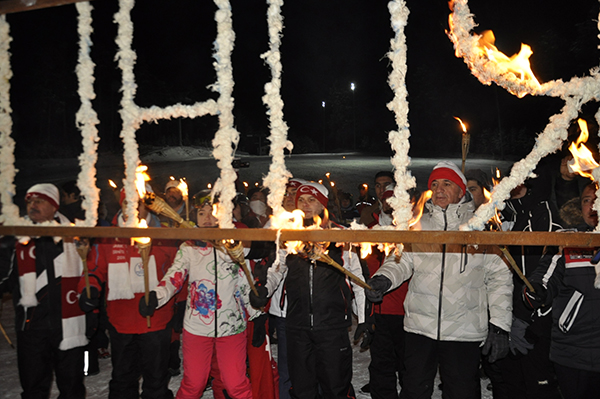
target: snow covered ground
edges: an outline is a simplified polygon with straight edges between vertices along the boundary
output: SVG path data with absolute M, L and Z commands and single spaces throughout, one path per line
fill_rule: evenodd
M 324 179 L 327 172 L 331 172 L 331 178 L 339 188 L 356 195 L 356 186 L 365 182 L 372 185 L 373 177 L 379 170 L 391 170 L 391 164 L 388 157 L 350 154 L 313 154 L 289 156 L 285 163 L 294 176 L 313 180 Z M 156 191 L 160 192 L 170 177 L 186 177 L 192 194 L 204 188 L 218 177 L 219 173 L 214 161 L 206 150 L 186 147 L 161 149 L 142 157 L 142 161 L 149 166 L 149 172 Z M 76 160 L 37 160 L 33 161 L 17 161 L 18 174 L 15 182 L 17 187 L 16 204 L 23 198 L 26 190 L 35 183 L 48 182 L 58 184 L 77 177 L 78 165 Z M 15 399 L 21 396 L 17 368 L 16 351 L 10 347 L 4 338 L 0 336 L 0 399 Z M 99 154 L 97 186 L 102 190 L 102 200 L 108 205 L 110 217 L 116 210 L 116 200 L 108 184 L 109 178 L 121 185 L 123 174 L 122 158 L 108 154 Z M 111 369 L 110 360 L 100 360 L 100 374 L 85 379 L 89 399 L 107 398 Z M 368 382 L 369 351 L 360 353 L 358 345 L 354 347 L 353 384 L 359 399 L 367 399 L 370 395 L 359 393 L 359 389 Z M 250 167 L 239 170 L 240 179 L 252 185 L 268 173 L 270 157 L 243 156 L 241 160 L 250 162 Z M 426 189 L 427 177 L 439 159 L 412 159 L 410 169 L 420 189 Z M 0 312 L 0 321 L 11 339 L 16 346 L 12 300 L 5 294 Z M 504 171 L 512 162 L 481 159 L 467 160 L 467 168 L 480 168 L 488 174 L 497 167 Z M 482 380 L 482 398 L 489 399 L 493 396 L 486 388 L 489 380 Z M 172 379 L 170 386 L 175 393 L 181 381 L 180 376 Z M 433 398 L 441 398 L 441 392 L 436 387 Z M 213 398 L 212 393 L 208 390 L 202 398 Z M 58 393 L 55 387 L 50 398 L 57 398 Z M 452 159 L 456 164 L 460 166 L 460 159 Z M 273 344 L 272 348 L 275 356 L 277 347 Z

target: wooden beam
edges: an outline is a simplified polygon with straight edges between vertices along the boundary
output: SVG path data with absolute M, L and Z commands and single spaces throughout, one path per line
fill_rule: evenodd
M 500 232 L 478 231 L 400 231 L 378 230 L 282 230 L 280 238 L 285 241 L 311 241 L 316 242 L 329 241 L 333 242 L 416 243 L 493 245 L 549 245 L 579 247 L 600 247 L 600 234 L 588 232 L 571 233 L 563 232 Z M 216 240 L 227 239 L 255 241 L 276 241 L 277 230 L 267 229 L 232 229 L 202 228 L 192 229 L 158 228 L 137 229 L 137 228 L 47 226 L 0 226 L 0 235 L 23 236 L 104 237 L 150 237 L 155 239 L 202 240 Z
M 66 5 L 91 0 L 0 0 L 0 15 L 5 14 L 14 13 L 58 6 Z

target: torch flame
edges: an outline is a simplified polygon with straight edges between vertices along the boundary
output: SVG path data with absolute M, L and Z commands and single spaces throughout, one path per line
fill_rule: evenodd
M 137 243 L 140 244 L 146 244 L 150 243 L 151 239 L 152 238 L 146 237 L 135 237 L 131 238 Z M 148 228 L 147 224 L 145 219 L 141 219 L 143 220 L 139 220 L 138 223 L 137 227 L 140 228 Z
M 188 186 L 185 180 L 184 179 L 180 179 L 177 188 L 178 189 L 180 190 L 184 199 L 188 197 Z
M 146 193 L 145 182 L 150 180 L 149 176 L 146 172 L 148 168 L 147 166 L 143 165 L 139 165 L 136 169 L 136 178 L 135 182 L 136 188 L 141 199 L 142 197 L 143 199 Z
M 118 188 L 117 187 L 116 183 L 110 179 L 108 179 L 108 182 L 110 186 L 114 189 Z
M 568 167 L 571 172 L 580 174 L 580 175 L 594 180 L 591 170 L 592 170 L 600 166 L 595 160 L 591 152 L 583 143 L 587 142 L 589 135 L 586 121 L 582 119 L 578 119 L 578 123 L 581 131 L 580 135 L 576 141 L 569 146 L 569 151 L 573 154 L 573 159 L 568 162 Z
M 409 222 L 409 227 L 413 226 L 419 221 L 422 216 L 424 208 L 426 201 L 430 199 L 432 195 L 432 191 L 430 190 L 426 190 L 428 191 L 423 192 L 417 203 L 413 208 L 413 216 Z
M 456 117 L 453 118 L 456 119 L 460 124 L 463 131 L 463 133 L 467 133 L 467 128 L 466 126 L 460 118 Z

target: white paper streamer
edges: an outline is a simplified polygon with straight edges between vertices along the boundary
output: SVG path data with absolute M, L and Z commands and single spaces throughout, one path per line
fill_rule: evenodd
M 91 13 L 93 8 L 89 2 L 81 2 L 76 4 L 78 15 L 79 48 L 78 63 L 76 70 L 78 81 L 78 93 L 82 104 L 76 115 L 76 123 L 81 133 L 83 150 L 79 157 L 79 162 L 81 169 L 77 180 L 77 184 L 84 199 L 81 204 L 86 216 L 85 221 L 76 221 L 77 225 L 92 227 L 96 225 L 99 196 L 99 190 L 96 186 L 96 172 L 97 150 L 99 138 L 96 126 L 99 122 L 97 115 L 92 106 L 92 101 L 95 97 L 94 86 L 94 64 L 90 56 L 91 46 L 92 20 Z
M 19 208 L 12 202 L 16 192 L 14 181 L 16 174 L 14 152 L 15 142 L 11 136 L 12 130 L 12 126 L 10 96 L 10 81 L 12 74 L 9 49 L 12 38 L 10 35 L 10 28 L 5 14 L 0 17 L 0 198 L 2 205 L 2 214 L 0 217 L 0 222 L 6 225 L 15 225 L 24 224 L 24 220 L 19 217 Z
M 268 0 L 269 7 L 267 13 L 270 49 L 260 57 L 265 59 L 271 70 L 273 80 L 265 85 L 265 94 L 262 99 L 268 109 L 267 113 L 269 117 L 271 133 L 269 139 L 271 143 L 270 150 L 272 161 L 269 168 L 269 172 L 262 183 L 270 190 L 267 200 L 276 218 L 284 212 L 282 205 L 288 179 L 292 176 L 285 166 L 285 149 L 291 152 L 293 148 L 293 144 L 287 138 L 288 127 L 283 118 L 283 101 L 280 95 L 282 66 L 280 52 L 281 38 L 283 26 L 283 18 L 281 14 L 281 8 L 284 0 Z
M 391 47 L 388 57 L 392 63 L 393 69 L 387 82 L 394 93 L 394 99 L 387 105 L 390 110 L 394 112 L 398 130 L 389 132 L 388 139 L 394 152 L 391 162 L 394 168 L 394 175 L 396 182 L 393 197 L 388 200 L 393 209 L 393 215 L 398 229 L 405 230 L 409 228 L 408 224 L 412 216 L 412 207 L 408 190 L 416 185 L 415 179 L 407 169 L 410 162 L 408 154 L 410 146 L 409 139 L 410 135 L 408 119 L 408 107 L 406 83 L 405 81 L 407 70 L 406 58 L 407 54 L 406 39 L 404 31 L 408 20 L 409 11 L 404 0 L 396 0 L 388 2 L 388 7 L 391 17 L 391 24 L 396 36 L 391 41 Z

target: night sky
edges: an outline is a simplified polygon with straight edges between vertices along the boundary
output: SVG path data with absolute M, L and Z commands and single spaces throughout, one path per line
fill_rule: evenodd
M 283 5 L 284 25 L 282 50 L 284 114 L 296 152 L 310 152 L 352 150 L 383 154 L 390 154 L 386 133 L 395 128 L 394 116 L 385 106 L 394 96 L 386 81 L 392 66 L 386 56 L 392 35 L 386 1 L 374 0 L 289 0 Z M 449 10 L 446 0 L 409 0 L 410 17 L 406 31 L 408 46 L 408 76 L 411 140 L 410 156 L 460 156 L 460 128 L 453 115 L 466 121 L 472 134 L 471 153 L 504 158 L 524 156 L 552 115 L 560 111 L 563 101 L 544 97 L 518 99 L 497 86 L 483 86 L 454 54 L 453 46 L 445 34 Z M 17 157 L 73 157 L 80 152 L 80 133 L 75 129 L 74 116 L 79 106 L 74 72 L 77 56 L 76 13 L 74 4 L 53 8 L 8 15 L 13 41 L 11 47 L 14 74 L 11 92 Z M 138 85 L 137 104 L 144 106 L 194 102 L 217 97 L 206 87 L 216 81 L 212 61 L 212 42 L 216 36 L 215 5 L 209 0 L 139 0 L 132 13 L 135 28 L 134 45 L 138 58 L 135 71 Z M 531 0 L 492 2 L 485 0 L 472 0 L 469 4 L 480 30 L 493 29 L 497 47 L 509 56 L 519 51 L 521 41 L 533 47 L 532 69 L 541 82 L 587 75 L 590 68 L 600 64 L 597 31 L 598 5 L 597 0 L 574 0 L 567 2 Z M 241 135 L 240 150 L 254 154 L 259 153 L 259 142 L 267 146 L 268 120 L 261 98 L 271 75 L 259 55 L 268 50 L 265 1 L 231 0 L 236 40 L 233 56 L 235 113 L 235 124 Z M 92 57 L 96 64 L 96 98 L 94 106 L 100 117 L 100 151 L 121 152 L 119 108 L 121 77 L 114 60 L 116 27 L 112 20 L 118 4 L 116 0 L 93 0 L 94 29 Z M 152 146 L 209 144 L 218 126 L 217 117 L 206 117 L 191 120 L 183 119 L 142 126 L 137 135 L 142 151 Z M 597 104 L 586 106 L 582 115 L 592 123 Z M 350 89 L 351 81 L 357 86 L 353 93 Z

